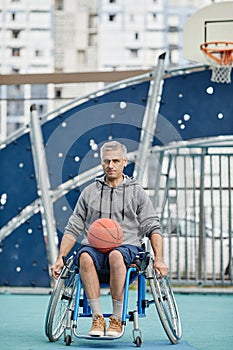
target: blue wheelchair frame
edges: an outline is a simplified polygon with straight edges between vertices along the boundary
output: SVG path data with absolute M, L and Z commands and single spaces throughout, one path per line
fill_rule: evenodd
M 86 293 L 83 289 L 82 283 L 78 269 L 76 265 L 76 252 L 66 262 L 64 267 L 51 295 L 50 301 L 48 306 L 45 323 L 45 331 L 47 336 L 51 342 L 57 341 L 63 333 L 66 345 L 70 345 L 74 335 L 78 338 L 93 340 L 113 340 L 122 337 L 124 333 L 127 319 L 134 322 L 133 335 L 133 342 L 139 347 L 142 343 L 142 334 L 139 328 L 139 318 L 146 317 L 146 310 L 151 304 L 155 304 L 160 320 L 167 335 L 172 344 L 176 344 L 180 340 L 182 331 L 177 305 L 167 277 L 163 278 L 158 278 L 154 271 L 153 257 L 147 252 L 143 262 L 129 267 L 126 274 L 122 315 L 122 333 L 116 337 L 105 336 L 95 337 L 78 333 L 78 319 L 92 317 L 91 309 L 88 304 Z M 129 287 L 137 278 L 137 305 L 134 311 L 128 312 Z M 148 280 L 151 289 L 153 300 L 146 300 L 146 286 Z M 102 288 L 109 287 L 109 284 L 99 282 Z M 104 313 L 103 317 L 108 317 L 112 314 Z
M 106 336 L 98 337 L 98 339 L 107 340 L 111 340 L 119 338 L 123 336 L 124 332 L 124 328 L 126 324 L 126 319 L 134 320 L 134 328 L 133 333 L 140 332 L 138 328 L 138 317 L 146 317 L 146 305 L 145 301 L 146 289 L 146 283 L 145 278 L 143 274 L 139 274 L 135 267 L 131 267 L 127 270 L 124 291 L 124 295 L 122 315 L 122 324 L 123 328 L 122 332 L 119 336 L 115 337 L 110 337 Z M 74 306 L 73 318 L 73 322 L 74 332 L 75 336 L 79 338 L 90 339 L 92 340 L 97 338 L 91 336 L 78 334 L 75 330 L 77 329 L 77 319 L 84 317 L 92 317 L 90 306 L 88 304 L 87 298 L 85 290 L 83 294 L 83 299 L 81 299 L 82 283 L 81 279 L 79 274 L 77 285 L 77 289 Z M 138 281 L 138 292 L 137 294 L 138 298 L 137 309 L 130 313 L 128 313 L 129 285 L 137 279 Z M 80 304 L 80 300 L 82 300 L 82 305 L 83 311 L 79 314 Z M 109 317 L 112 315 L 108 313 L 103 313 L 103 317 Z M 101 284 L 101 287 L 109 287 L 109 284 Z M 137 338 L 135 334 L 134 341 L 140 342 L 140 339 L 136 340 Z

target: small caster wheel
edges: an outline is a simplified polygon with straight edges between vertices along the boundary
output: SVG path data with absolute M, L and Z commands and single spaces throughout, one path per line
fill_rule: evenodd
M 140 336 L 137 336 L 135 340 L 135 343 L 137 347 L 141 347 L 142 343 L 142 340 Z
M 65 340 L 66 346 L 70 346 L 71 342 L 72 342 L 71 335 L 67 335 L 65 338 Z

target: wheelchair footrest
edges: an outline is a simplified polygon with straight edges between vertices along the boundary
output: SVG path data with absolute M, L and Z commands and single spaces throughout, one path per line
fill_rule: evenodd
M 115 337 L 111 337 L 106 335 L 102 336 L 90 336 L 87 334 L 88 335 L 80 334 L 75 334 L 76 337 L 81 339 L 94 340 L 114 340 L 118 339 L 122 337 L 124 333 L 124 330 L 121 334 Z

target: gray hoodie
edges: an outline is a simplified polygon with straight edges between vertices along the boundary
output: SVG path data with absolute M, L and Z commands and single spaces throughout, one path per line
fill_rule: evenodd
M 78 200 L 73 213 L 69 219 L 68 223 L 65 229 L 65 234 L 70 234 L 74 236 L 76 240 L 84 233 L 84 237 L 81 242 L 83 244 L 88 244 L 86 233 L 90 225 L 96 220 L 100 218 L 111 218 L 115 220 L 121 225 L 124 235 L 123 244 L 129 244 L 141 246 L 141 239 L 145 236 L 149 237 L 152 232 L 161 233 L 161 229 L 158 216 L 157 216 L 147 192 L 133 179 L 124 174 L 124 181 L 116 187 L 110 187 L 105 181 L 105 176 L 98 178 L 83 190 Z

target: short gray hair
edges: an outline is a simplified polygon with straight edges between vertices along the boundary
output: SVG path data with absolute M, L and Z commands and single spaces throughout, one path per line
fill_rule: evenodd
M 126 158 L 127 156 L 127 150 L 126 146 L 117 141 L 110 141 L 103 144 L 100 150 L 100 156 L 102 160 L 103 154 L 106 151 L 113 151 L 121 149 L 123 152 L 123 157 Z

